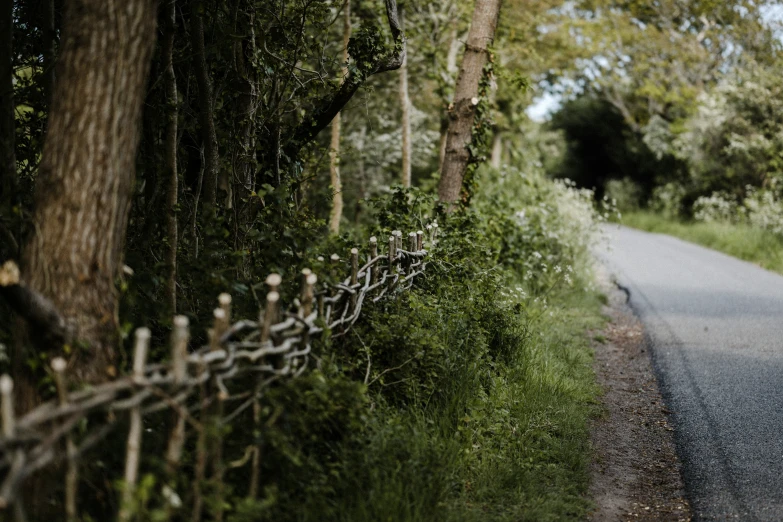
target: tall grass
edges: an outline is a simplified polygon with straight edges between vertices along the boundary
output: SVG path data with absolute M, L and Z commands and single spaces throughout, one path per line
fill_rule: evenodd
M 587 497 L 589 450 L 589 419 L 596 410 L 595 399 L 597 391 L 591 367 L 592 355 L 585 332 L 602 324 L 599 297 L 582 291 L 555 297 L 548 307 L 532 305 L 528 313 L 539 318 L 531 321 L 522 314 L 496 332 L 489 351 L 510 353 L 505 362 L 498 357 L 485 360 L 486 367 L 458 363 L 453 369 L 438 398 L 402 408 L 379 404 L 367 431 L 358 443 L 347 445 L 340 459 L 344 464 L 334 477 L 336 486 L 326 511 L 304 499 L 298 520 L 391 521 L 553 521 L 581 519 L 591 505 Z

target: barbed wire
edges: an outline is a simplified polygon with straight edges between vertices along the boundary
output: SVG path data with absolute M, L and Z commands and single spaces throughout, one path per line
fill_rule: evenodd
M 357 322 L 367 301 L 377 302 L 384 298 L 410 289 L 415 279 L 424 273 L 428 256 L 422 231 L 409 234 L 407 249 L 403 249 L 401 232 L 395 230 L 389 240 L 387 253 L 379 256 L 377 238 L 371 238 L 366 263 L 359 268 L 359 251 L 353 248 L 350 255 L 351 275 L 335 284 L 321 283 L 310 270 L 303 270 L 301 294 L 289 311 L 283 312 L 279 305 L 281 277 L 273 273 L 265 280 L 269 288 L 265 307 L 257 320 L 240 320 L 231 324 L 231 296 L 220 294 L 208 345 L 188 354 L 189 324 L 186 316 L 176 316 L 171 337 L 171 354 L 169 362 L 146 364 L 151 331 L 142 327 L 135 331 L 133 373 L 107 383 L 68 393 L 65 360 L 57 358 L 51 363 L 59 398 L 41 404 L 17 419 L 14 414 L 13 382 L 7 374 L 0 377 L 0 397 L 2 401 L 2 435 L 0 439 L 0 473 L 4 474 L 0 487 L 0 509 L 18 503 L 18 493 L 26 478 L 45 467 L 66 461 L 73 486 L 66 487 L 66 508 L 74 511 L 79 458 L 104 439 L 118 423 L 118 418 L 125 413 L 130 415 L 131 423 L 126 460 L 125 501 L 129 500 L 136 482 L 141 438 L 141 419 L 146 415 L 170 409 L 176 421 L 169 438 L 166 460 L 171 472 L 178 466 L 184 440 L 186 423 L 202 433 L 207 411 L 218 424 L 227 424 L 251 407 L 255 409 L 264 390 L 277 380 L 298 377 L 308 368 L 313 338 L 327 331 L 334 337 L 343 336 Z M 232 394 L 228 383 L 236 378 L 255 374 L 255 389 Z M 75 441 L 74 433 L 89 415 L 89 432 L 79 434 L 79 442 Z M 426 226 L 430 245 L 436 241 L 437 223 Z M 104 414 L 103 422 L 94 422 L 97 414 Z M 255 458 L 253 474 L 256 482 L 258 472 Z M 334 254 L 330 260 L 336 264 L 340 258 Z M 202 395 L 200 401 L 191 400 L 198 394 Z M 220 406 L 216 415 L 213 407 Z

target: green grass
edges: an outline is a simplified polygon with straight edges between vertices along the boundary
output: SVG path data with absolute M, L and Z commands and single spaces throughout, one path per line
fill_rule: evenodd
M 442 337 L 450 351 L 436 355 L 449 361 L 439 366 L 442 373 L 432 394 L 398 405 L 370 392 L 374 408 L 364 414 L 364 428 L 348 438 L 309 457 L 297 449 L 297 463 L 280 475 L 277 488 L 267 492 L 267 500 L 238 505 L 228 522 L 296 521 L 385 522 L 498 522 L 583 520 L 593 503 L 588 497 L 590 451 L 589 420 L 599 413 L 590 333 L 606 324 L 601 314 L 602 296 L 593 292 L 569 288 L 547 295 L 548 302 L 528 300 L 521 308 L 492 299 L 480 306 L 463 299 L 453 303 L 438 322 L 429 345 L 433 351 Z M 487 334 L 465 335 L 457 326 L 460 321 L 471 332 L 484 323 Z M 472 318 L 452 311 L 467 307 L 479 314 Z M 267 452 L 267 458 L 278 458 L 280 450 Z M 447 295 L 463 290 L 449 289 Z M 477 303 L 482 297 L 473 293 Z M 411 370 L 411 377 L 421 370 Z
M 553 298 L 547 309 L 529 310 L 536 319 L 524 325 L 528 334 L 517 342 L 517 352 L 507 364 L 499 364 L 482 377 L 482 392 L 472 396 L 465 407 L 433 407 L 382 416 L 383 420 L 373 427 L 366 449 L 350 458 L 348 489 L 338 496 L 342 520 L 427 521 L 554 521 L 583 519 L 592 504 L 587 497 L 588 467 L 591 455 L 589 441 L 589 419 L 598 412 L 597 395 L 588 330 L 603 326 L 600 296 L 582 291 Z M 445 399 L 461 405 L 464 398 L 457 385 Z
M 667 234 L 701 245 L 756 264 L 762 267 L 783 274 L 783 239 L 771 232 L 745 225 L 675 221 L 650 212 L 635 212 L 623 215 L 622 224 L 631 227 L 651 232 Z

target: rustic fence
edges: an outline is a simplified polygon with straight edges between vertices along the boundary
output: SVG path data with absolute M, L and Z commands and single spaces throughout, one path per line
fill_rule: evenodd
M 0 377 L 2 432 L 0 439 L 0 510 L 12 509 L 17 521 L 26 521 L 21 492 L 26 479 L 41 469 L 59 464 L 64 471 L 64 509 L 66 521 L 77 520 L 77 486 L 79 482 L 79 461 L 118 425 L 120 417 L 126 414 L 129 422 L 120 521 L 130 520 L 140 464 L 143 416 L 168 410 L 172 418 L 165 456 L 167 479 L 174 477 L 179 468 L 188 427 L 197 434 L 190 507 L 191 520 L 200 521 L 205 504 L 201 488 L 210 467 L 219 498 L 224 470 L 222 429 L 207 429 L 226 425 L 251 408 L 256 429 L 261 425 L 260 399 L 265 389 L 279 379 L 296 377 L 306 371 L 311 353 L 311 339 L 329 329 L 333 337 L 344 335 L 359 318 L 365 304 L 411 288 L 415 278 L 424 273 L 428 253 L 424 244 L 435 242 L 439 225 L 431 223 L 426 232 L 410 233 L 405 246 L 401 231 L 392 232 L 385 254 L 380 254 L 376 238 L 370 238 L 367 260 L 361 267 L 358 248 L 350 251 L 350 276 L 335 284 L 319 283 L 316 274 L 306 269 L 302 271 L 301 294 L 287 311 L 280 306 L 278 290 L 283 280 L 274 273 L 265 280 L 270 289 L 258 320 L 231 321 L 231 296 L 220 294 L 208 345 L 189 353 L 189 326 L 187 316 L 175 316 L 170 345 L 170 360 L 166 363 L 146 364 L 151 332 L 146 327 L 135 330 L 132 374 L 101 385 L 69 392 L 65 360 L 56 358 L 50 362 L 58 396 L 17 418 L 14 410 L 13 381 L 7 374 Z M 260 476 L 260 447 L 251 445 L 231 467 L 250 465 L 249 497 L 257 496 Z M 231 390 L 231 381 L 243 376 L 252 378 L 252 389 Z M 168 484 L 162 489 L 172 507 L 182 500 Z M 221 498 L 210 504 L 214 520 L 223 519 Z M 76 434 L 78 425 L 89 416 L 89 430 Z M 341 259 L 335 253 L 330 260 L 335 268 Z

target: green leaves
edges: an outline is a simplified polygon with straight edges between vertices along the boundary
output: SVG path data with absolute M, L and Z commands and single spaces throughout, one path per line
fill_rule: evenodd
M 385 44 L 383 34 L 377 25 L 373 23 L 364 23 L 352 36 L 348 45 L 348 51 L 350 56 L 353 61 L 352 65 L 355 71 L 362 76 L 367 76 L 375 72 L 382 61 L 388 58 L 390 53 Z

